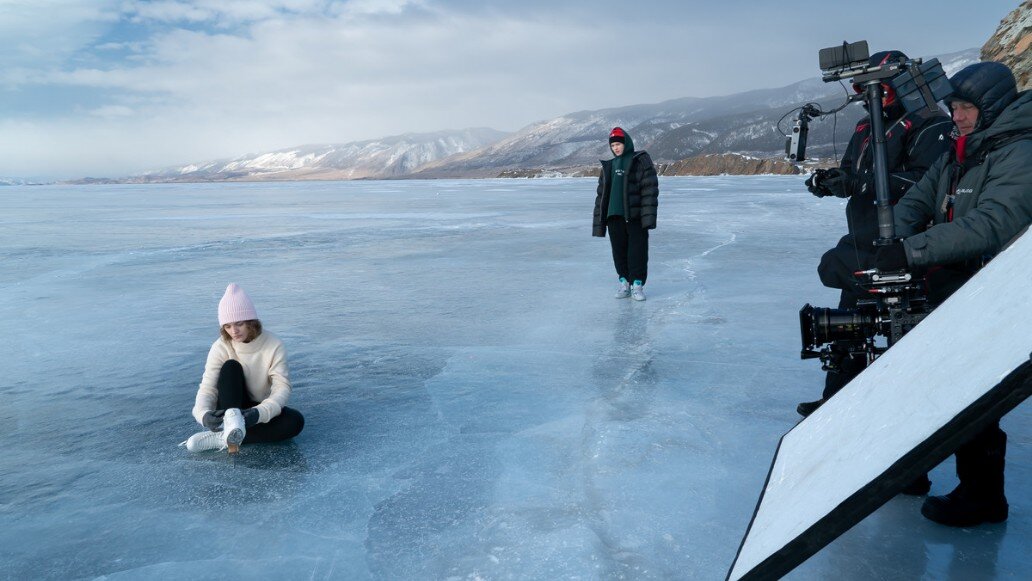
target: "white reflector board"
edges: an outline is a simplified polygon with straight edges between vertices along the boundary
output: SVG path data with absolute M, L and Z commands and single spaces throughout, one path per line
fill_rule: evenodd
M 960 444 L 1027 398 L 1032 390 L 1032 236 L 1026 234 L 1015 242 L 847 386 L 782 437 L 758 505 L 729 573 L 729 580 L 777 578 L 784 575 L 892 498 L 909 482 L 947 458 Z M 915 510 L 914 519 L 924 518 Z

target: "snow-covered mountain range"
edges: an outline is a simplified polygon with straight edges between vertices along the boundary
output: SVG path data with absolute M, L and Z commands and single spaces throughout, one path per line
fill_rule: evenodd
M 601 110 L 577 112 L 532 124 L 510 134 L 484 128 L 402 135 L 352 143 L 305 146 L 161 170 L 114 181 L 147 182 L 336 179 L 376 179 L 410 177 L 487 177 L 544 173 L 578 173 L 608 154 L 605 137 L 612 126 L 621 126 L 630 132 L 638 149 L 647 149 L 655 161 L 671 163 L 698 155 L 736 153 L 763 158 L 775 158 L 783 156 L 785 139 L 782 133 L 791 129 L 793 109 L 807 102 L 818 102 L 827 110 L 843 102 L 847 88 L 836 83 L 826 84 L 816 77 L 779 88 L 755 90 L 732 95 L 704 98 L 687 98 Z M 843 150 L 853 126 L 864 112 L 860 105 L 851 105 L 837 115 L 811 123 L 807 156 L 832 158 Z M 972 49 L 939 57 L 948 75 L 979 59 L 979 49 Z
M 678 99 L 661 103 L 573 113 L 531 125 L 483 149 L 446 158 L 423 167 L 416 175 L 428 177 L 483 177 L 507 170 L 538 168 L 550 170 L 596 165 L 598 158 L 609 156 L 605 137 L 613 126 L 620 126 L 629 131 L 638 149 L 647 149 L 655 161 L 674 162 L 698 155 L 735 153 L 764 158 L 783 157 L 785 142 L 783 132 L 791 129 L 792 117 L 785 118 L 778 130 L 778 121 L 795 108 L 807 102 L 819 102 L 828 111 L 844 101 L 846 88 L 836 83 L 827 84 L 815 78 L 776 89 L 755 90 L 728 96 Z M 865 113 L 860 104 L 848 107 L 834 118 L 828 117 L 813 122 L 810 127 L 808 156 L 830 156 L 842 152 L 855 123 Z M 980 59 L 978 49 L 968 50 L 939 57 L 948 75 Z
M 40 182 L 18 178 L 8 178 L 0 177 L 0 186 L 32 185 L 36 185 Z
M 341 144 L 309 145 L 259 154 L 184 166 L 139 175 L 124 181 L 147 182 L 209 181 L 234 180 L 277 180 L 390 178 L 407 175 L 433 161 L 480 148 L 504 137 L 506 133 L 487 128 L 476 128 L 454 131 L 445 131 L 428 134 L 407 134 L 379 139 Z

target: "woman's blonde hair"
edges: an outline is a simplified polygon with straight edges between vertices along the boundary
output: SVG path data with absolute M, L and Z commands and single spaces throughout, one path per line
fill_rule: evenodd
M 263 329 L 260 320 L 253 319 L 251 320 L 243 321 L 247 329 L 247 334 L 243 342 L 246 343 L 250 342 L 257 338 L 261 334 Z M 226 330 L 226 325 L 220 326 L 220 334 L 223 339 L 230 342 L 232 340 Z

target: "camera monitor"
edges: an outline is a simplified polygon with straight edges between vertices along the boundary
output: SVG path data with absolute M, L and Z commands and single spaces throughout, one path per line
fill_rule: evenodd
M 867 64 L 870 56 L 867 41 L 857 41 L 859 42 L 849 43 L 845 42 L 841 45 L 822 49 L 819 52 L 819 64 L 821 69 L 825 71 L 833 70 Z
M 918 111 L 923 108 L 936 108 L 936 102 L 949 96 L 952 92 L 952 88 L 938 59 L 934 58 L 922 63 L 909 66 L 906 70 L 890 81 L 900 100 L 908 112 Z

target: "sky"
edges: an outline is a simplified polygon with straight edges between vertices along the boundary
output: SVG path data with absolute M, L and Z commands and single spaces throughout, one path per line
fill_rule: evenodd
M 896 47 L 913 56 L 934 56 L 982 46 L 1003 18 L 1020 3 L 1015 0 L 901 2 L 897 0 L 779 2 L 743 0 L 586 1 L 512 0 L 0 0 L 0 177 L 42 180 L 123 176 L 172 166 L 318 143 L 343 143 L 392 135 L 480 127 L 509 131 L 571 112 L 778 87 L 818 75 L 817 51 L 844 41 L 868 40 L 872 52 Z

